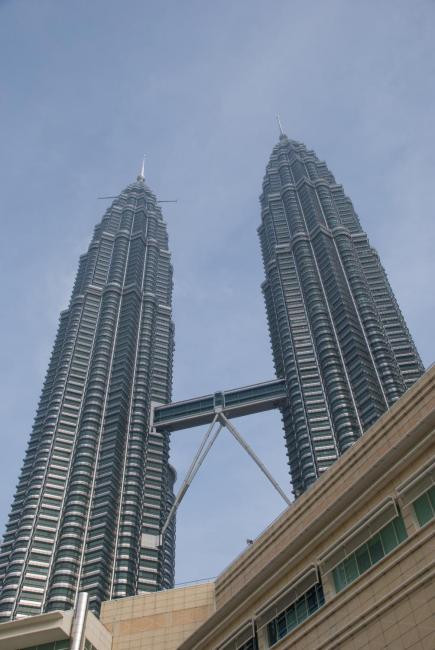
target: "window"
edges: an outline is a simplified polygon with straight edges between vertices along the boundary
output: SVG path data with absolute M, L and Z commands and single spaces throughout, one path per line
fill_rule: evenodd
M 334 568 L 332 572 L 333 579 L 336 592 L 339 592 L 378 562 L 407 538 L 405 527 L 401 515 L 398 515 L 377 533 L 369 538 L 366 543 L 361 545 L 343 561 Z
M 272 646 L 285 636 L 289 634 L 292 630 L 317 611 L 325 603 L 322 585 L 319 583 L 312 587 L 301 596 L 293 603 L 267 624 L 267 634 L 269 646 Z
M 412 504 L 420 527 L 424 526 L 427 523 L 435 517 L 435 486 L 433 486 L 425 492 L 415 500 Z
M 258 650 L 257 642 L 252 620 L 249 620 L 232 633 L 216 650 Z
M 252 638 L 250 639 L 237 648 L 237 650 L 257 650 L 257 646 L 256 642 L 254 638 Z
M 96 650 L 96 649 L 91 642 L 87 639 L 85 639 L 84 650 Z
M 431 458 L 431 462 L 421 468 L 398 488 L 399 497 L 403 506 L 412 506 L 417 520 L 420 527 L 422 527 L 435 517 L 435 464 Z

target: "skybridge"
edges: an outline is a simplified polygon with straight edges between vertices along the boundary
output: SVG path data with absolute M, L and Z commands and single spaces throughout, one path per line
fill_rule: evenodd
M 249 455 L 288 506 L 290 501 L 284 490 L 279 486 L 272 475 L 234 425 L 231 419 L 279 408 L 286 403 L 288 396 L 286 381 L 282 379 L 273 380 L 226 391 L 220 391 L 210 394 L 164 405 L 154 403 L 151 415 L 151 429 L 155 431 L 172 432 L 201 425 L 208 425 L 206 431 L 159 535 L 142 534 L 142 546 L 156 548 L 161 547 L 165 533 L 175 513 L 191 483 L 222 429 L 226 428 L 234 438 Z
M 211 394 L 165 405 L 154 405 L 152 425 L 155 429 L 171 432 L 210 423 L 212 422 L 218 410 L 224 413 L 229 419 L 279 408 L 284 404 L 288 397 L 285 380 L 279 379 L 225 391 L 221 391 Z

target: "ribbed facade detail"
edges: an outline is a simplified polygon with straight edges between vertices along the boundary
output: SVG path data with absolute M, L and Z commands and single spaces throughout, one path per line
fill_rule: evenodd
M 294 493 L 298 496 L 378 419 L 422 373 L 424 369 L 376 251 L 371 247 L 350 201 L 325 164 L 302 144 L 290 140 L 283 133 L 272 153 L 265 175 L 261 197 L 262 221 L 259 232 L 266 277 L 263 287 L 275 366 L 277 376 L 287 380 L 289 403 L 283 410 L 284 427 Z
M 140 177 L 125 189 L 113 203 L 97 226 L 87 253 L 81 257 L 69 308 L 63 312 L 5 535 L 0 555 L 0 620 L 72 607 L 80 590 L 90 593 L 90 607 L 98 613 L 101 601 L 173 586 L 174 576 L 175 522 L 169 531 L 162 550 L 141 547 L 141 534 L 158 535 L 173 499 L 174 470 L 169 465 L 169 435 L 148 431 L 151 403 L 169 403 L 171 396 L 174 329 L 171 317 L 172 273 L 166 226 L 156 199 Z

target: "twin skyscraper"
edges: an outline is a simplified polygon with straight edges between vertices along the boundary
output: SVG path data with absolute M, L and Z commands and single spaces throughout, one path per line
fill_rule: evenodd
M 142 172 L 113 202 L 95 229 L 88 251 L 81 257 L 69 307 L 61 313 L 59 327 L 2 545 L 0 560 L 0 621 L 74 606 L 79 591 L 89 592 L 91 609 L 98 612 L 102 601 L 173 586 L 174 579 L 175 523 L 171 520 L 160 547 L 143 544 L 143 539 L 160 533 L 172 506 L 175 474 L 169 463 L 169 431 L 150 425 L 153 406 L 171 402 L 174 331 L 171 308 L 172 272 L 166 225 L 158 202 L 147 186 Z M 385 412 L 424 371 L 422 364 L 376 251 L 371 247 L 351 203 L 326 166 L 306 147 L 282 134 L 269 160 L 263 184 L 259 233 L 266 277 L 263 285 L 276 374 L 284 383 L 286 400 L 281 404 L 293 492 L 299 496 Z

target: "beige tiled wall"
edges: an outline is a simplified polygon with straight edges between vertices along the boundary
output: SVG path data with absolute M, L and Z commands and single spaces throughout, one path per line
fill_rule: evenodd
M 111 650 L 112 646 L 112 638 L 110 632 L 106 629 L 90 610 L 87 615 L 85 631 L 85 636 L 97 650 Z
M 174 650 L 203 622 L 212 615 L 215 609 L 214 592 L 214 582 L 130 597 L 103 603 L 100 620 L 113 635 L 112 650 Z

